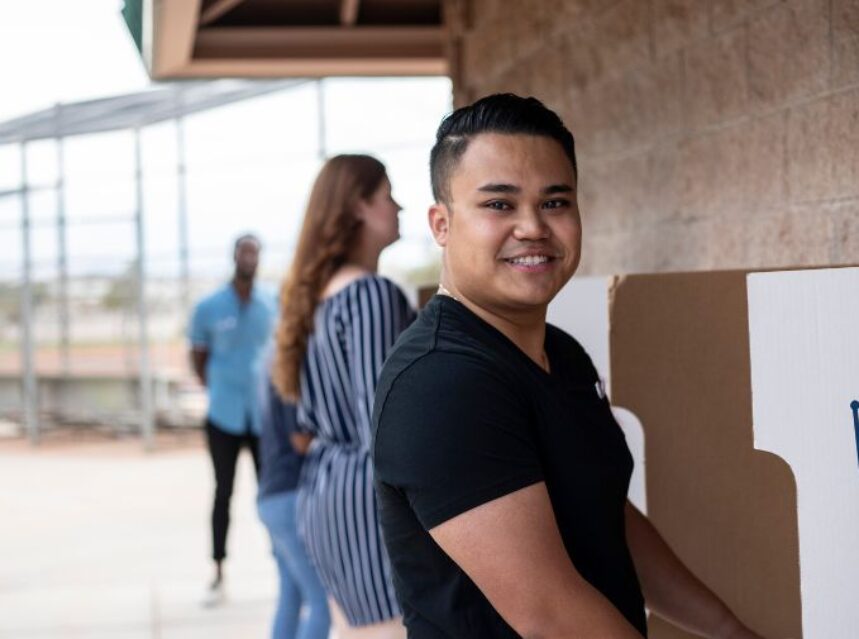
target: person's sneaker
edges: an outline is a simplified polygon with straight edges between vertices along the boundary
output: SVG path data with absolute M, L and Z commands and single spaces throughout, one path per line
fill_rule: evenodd
M 221 578 L 213 581 L 207 588 L 202 601 L 202 606 L 208 608 L 216 607 L 222 604 L 226 599 L 226 594 L 224 580 Z

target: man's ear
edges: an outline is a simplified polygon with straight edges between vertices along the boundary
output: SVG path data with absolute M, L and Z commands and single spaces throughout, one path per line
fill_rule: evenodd
M 442 247 L 446 246 L 448 242 L 451 213 L 447 205 L 443 203 L 436 203 L 429 207 L 428 218 L 431 231 L 438 245 Z

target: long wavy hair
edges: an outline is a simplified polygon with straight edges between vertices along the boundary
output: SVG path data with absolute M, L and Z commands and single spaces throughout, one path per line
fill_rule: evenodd
M 281 287 L 280 304 L 280 318 L 276 336 L 276 353 L 272 375 L 273 384 L 284 399 L 294 401 L 298 400 L 300 372 L 313 326 L 315 311 L 325 286 L 333 275 L 346 261 L 357 239 L 361 223 L 355 213 L 359 200 L 369 200 L 387 176 L 385 166 L 375 158 L 365 155 L 339 155 L 329 159 L 323 166 L 314 183 L 308 202 L 298 242 L 291 265 Z

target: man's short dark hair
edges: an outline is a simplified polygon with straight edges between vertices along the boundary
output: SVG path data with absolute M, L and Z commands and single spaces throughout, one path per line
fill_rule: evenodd
M 436 142 L 430 154 L 430 169 L 433 194 L 437 202 L 450 203 L 450 179 L 460 159 L 465 152 L 472 137 L 482 133 L 518 134 L 543 136 L 556 140 L 562 147 L 577 173 L 574 136 L 565 126 L 559 116 L 534 97 L 524 98 L 510 93 L 489 95 L 468 106 L 457 109 L 443 119 L 436 134 Z
M 240 246 L 243 242 L 250 241 L 256 243 L 258 249 L 262 249 L 262 244 L 259 237 L 252 233 L 245 233 L 236 238 L 234 245 L 234 254 L 237 252 Z

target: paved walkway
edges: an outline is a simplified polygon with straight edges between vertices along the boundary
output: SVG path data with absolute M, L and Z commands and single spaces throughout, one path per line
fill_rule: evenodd
M 138 440 L 114 441 L 91 435 L 82 440 L 49 439 L 37 449 L 19 439 L 0 441 L 0 638 L 29 639 L 171 639 L 267 637 L 276 588 L 276 576 L 264 529 L 257 519 L 254 505 L 255 483 L 250 457 L 243 452 L 236 479 L 227 569 L 229 601 L 222 607 L 210 611 L 199 606 L 205 583 L 210 576 L 208 521 L 213 480 L 200 432 L 160 439 L 157 452 L 145 454 Z

